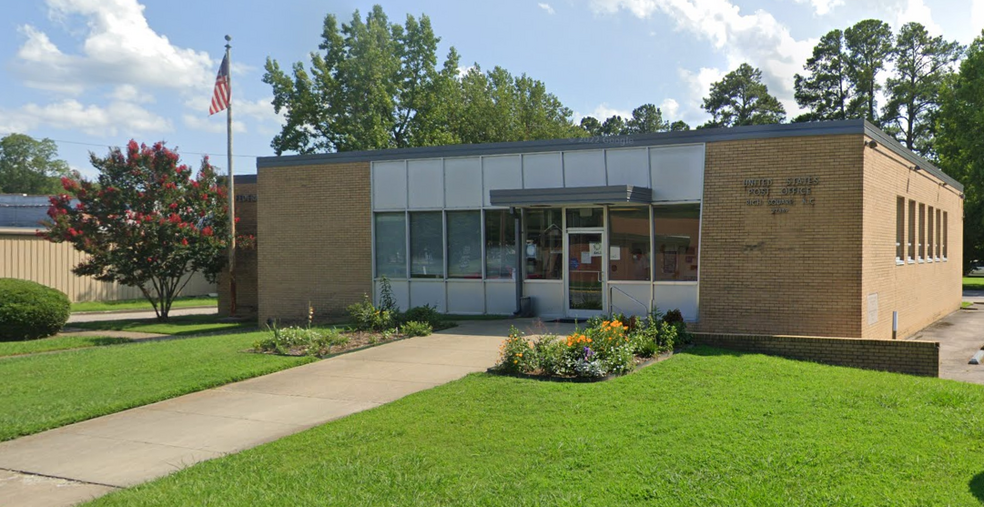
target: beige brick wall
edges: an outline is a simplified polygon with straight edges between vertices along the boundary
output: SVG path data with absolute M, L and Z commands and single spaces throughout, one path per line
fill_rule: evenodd
M 840 135 L 717 142 L 706 145 L 705 173 L 702 217 L 698 330 L 708 332 L 860 337 L 862 333 L 861 240 L 863 135 Z M 745 186 L 745 179 L 773 179 L 770 186 Z M 782 195 L 782 188 L 809 188 L 808 195 Z M 786 178 L 817 178 L 817 183 L 787 185 Z M 792 204 L 770 205 L 768 199 L 792 199 Z M 751 189 L 768 188 L 768 196 L 750 195 Z M 765 199 L 762 205 L 748 205 L 748 199 Z M 772 214 L 773 208 L 786 208 L 787 212 Z M 804 197 L 814 200 L 812 205 L 801 202 Z
M 287 321 L 304 319 L 309 301 L 315 310 L 316 319 L 343 316 L 345 307 L 372 292 L 370 166 L 367 162 L 293 167 L 261 167 L 258 172 L 258 198 L 259 321 L 274 318 Z
M 773 355 L 834 365 L 935 377 L 939 376 L 939 346 L 938 342 L 838 338 L 824 337 L 732 335 L 722 334 L 706 334 L 696 333 L 694 339 L 696 343 L 720 348 Z
M 258 311 L 258 258 L 256 249 L 247 249 L 239 248 L 236 254 L 236 301 L 237 309 L 236 314 L 240 316 L 255 316 Z M 258 185 L 254 183 L 247 184 L 237 183 L 234 191 L 237 197 L 235 204 L 235 214 L 241 219 L 237 225 L 237 236 L 250 235 L 257 235 L 257 219 Z M 218 278 L 219 314 L 225 316 L 229 315 L 230 307 L 230 293 L 228 279 L 228 271 L 225 267 Z M 251 200 L 253 195 L 256 200 Z
M 864 149 L 865 170 L 864 183 L 863 265 L 862 294 L 864 306 L 862 317 L 862 338 L 892 338 L 892 311 L 899 311 L 899 338 L 910 336 L 936 320 L 959 308 L 961 302 L 962 230 L 963 202 L 954 188 L 941 186 L 939 180 L 925 172 L 911 170 L 913 164 L 882 146 Z M 896 204 L 898 196 L 906 198 L 905 217 L 905 244 L 908 240 L 908 200 L 914 200 L 920 204 L 947 212 L 948 220 L 948 260 L 944 262 L 906 263 L 900 266 L 896 262 Z M 867 297 L 877 294 L 877 322 L 869 324 L 867 316 Z

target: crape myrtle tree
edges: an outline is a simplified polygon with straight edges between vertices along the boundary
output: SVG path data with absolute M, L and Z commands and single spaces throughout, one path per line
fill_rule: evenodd
M 196 175 L 189 166 L 180 163 L 177 152 L 166 148 L 161 141 L 149 147 L 131 140 L 124 151 L 114 147 L 104 159 L 90 153 L 91 164 L 101 173 L 95 181 L 79 178 L 62 178 L 65 193 L 51 197 L 46 228 L 38 234 L 52 242 L 67 242 L 86 255 L 86 259 L 72 269 L 75 274 L 139 288 L 154 308 L 159 320 L 166 321 L 173 301 L 196 271 L 213 283 L 224 264 L 229 229 L 227 196 L 206 156 Z

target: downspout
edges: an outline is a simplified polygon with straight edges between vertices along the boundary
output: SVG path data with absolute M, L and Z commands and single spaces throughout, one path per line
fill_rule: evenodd
M 522 305 L 523 289 L 523 262 L 524 258 L 521 237 L 521 210 L 515 207 L 510 207 L 510 214 L 514 216 L 515 232 L 515 239 L 514 237 L 516 251 L 514 275 L 516 284 L 515 286 L 516 296 L 516 310 L 514 315 L 518 316 L 523 313 Z

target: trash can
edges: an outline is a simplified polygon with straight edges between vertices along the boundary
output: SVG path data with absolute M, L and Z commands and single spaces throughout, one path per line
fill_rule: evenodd
M 533 305 L 533 298 L 528 296 L 520 298 L 520 312 L 519 316 L 526 318 L 535 316 Z

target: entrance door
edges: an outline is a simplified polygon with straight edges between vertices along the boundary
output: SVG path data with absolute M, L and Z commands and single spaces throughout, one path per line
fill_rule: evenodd
M 567 316 L 578 318 L 587 318 L 601 314 L 604 307 L 603 302 L 605 271 L 603 232 L 568 232 L 567 237 Z

